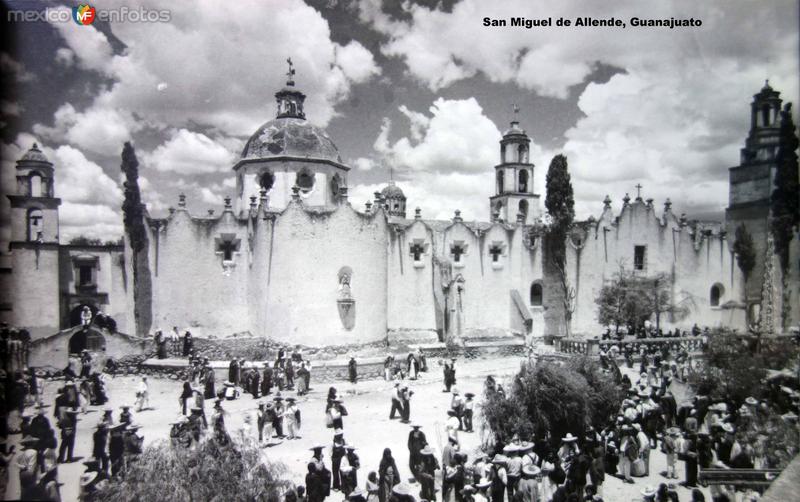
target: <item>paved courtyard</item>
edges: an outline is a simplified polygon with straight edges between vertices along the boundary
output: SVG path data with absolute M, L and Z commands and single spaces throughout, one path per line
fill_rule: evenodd
M 344 435 L 347 443 L 357 446 L 362 467 L 359 473 L 359 482 L 362 486 L 368 471 L 377 470 L 383 448 L 390 447 L 404 478 L 409 478 L 407 440 L 409 426 L 388 418 L 392 383 L 381 380 L 369 380 L 353 385 L 346 381 L 333 384 L 344 397 L 349 416 L 344 418 Z M 309 449 L 315 443 L 332 444 L 332 431 L 325 427 L 325 400 L 330 384 L 314 383 L 312 375 L 312 392 L 298 400 L 302 416 L 301 439 L 286 441 L 265 450 L 269 458 L 286 464 L 291 480 L 301 485 L 306 471 L 306 464 L 311 455 Z M 444 423 L 451 396 L 443 392 L 441 368 L 436 360 L 429 360 L 429 373 L 423 373 L 420 380 L 409 382 L 414 393 L 411 406 L 411 420 L 420 423 L 439 457 L 445 437 Z M 145 436 L 145 445 L 167 439 L 171 422 L 179 413 L 178 397 L 181 390 L 181 381 L 150 377 L 152 409 L 136 414 L 134 419 L 143 426 L 140 433 Z M 463 392 L 475 392 L 480 397 L 485 376 L 492 374 L 504 382 L 517 371 L 523 359 L 517 356 L 460 362 L 457 368 L 457 387 Z M 637 479 L 634 485 L 625 484 L 616 478 L 608 476 L 602 490 L 606 501 L 628 501 L 637 499 L 643 487 L 667 481 L 658 474 L 666 468 L 665 455 L 654 449 L 651 453 L 651 476 Z M 90 412 L 79 416 L 76 455 L 85 459 L 91 456 L 93 428 L 101 416 L 102 407 L 90 407 Z M 223 406 L 229 414 L 225 421 L 232 436 L 243 427 L 245 413 L 255 414 L 256 402 L 249 394 L 237 400 L 224 402 Z M 109 380 L 109 395 L 115 407 L 125 403 L 134 404 L 137 377 L 117 377 Z M 59 479 L 63 482 L 62 495 L 65 501 L 77 501 L 78 489 L 77 481 L 84 468 L 81 462 L 59 465 Z M 471 454 L 480 447 L 480 414 L 477 406 L 476 433 L 461 435 L 463 450 Z M 5 497 L 12 499 L 19 496 L 18 474 L 12 460 L 9 489 Z M 45 381 L 45 403 L 51 405 L 61 381 Z M 679 487 L 681 500 L 689 500 L 689 491 Z M 333 492 L 328 500 L 337 501 L 342 499 L 340 492 Z M 221 371 L 217 371 L 218 383 L 224 379 Z M 679 476 L 683 478 L 683 464 L 679 463 Z M 52 419 L 52 408 L 48 408 L 48 416 Z M 329 465 L 330 449 L 325 456 Z M 114 414 L 117 421 L 119 413 L 118 408 Z M 20 438 L 12 435 L 13 443 Z M 212 404 L 206 403 L 208 413 Z M 682 389 L 676 389 L 678 398 Z

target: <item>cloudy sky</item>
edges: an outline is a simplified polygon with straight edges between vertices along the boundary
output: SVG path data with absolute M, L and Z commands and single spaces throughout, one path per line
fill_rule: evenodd
M 448 218 L 459 208 L 467 219 L 487 219 L 501 132 L 507 128 L 514 102 L 520 106 L 519 121 L 533 139 L 536 190 L 543 194 L 545 171 L 553 155 L 564 152 L 568 158 L 580 217 L 600 214 L 606 193 L 619 209 L 622 197 L 639 182 L 659 206 L 670 196 L 676 211 L 699 217 L 720 216 L 727 203 L 727 168 L 736 165 L 749 125 L 749 103 L 766 79 L 790 101 L 798 97 L 798 0 L 621 1 L 605 2 L 484 1 L 296 0 L 246 0 L 233 3 L 145 0 L 135 6 L 169 10 L 169 22 L 142 23 L 6 22 L 8 10 L 70 9 L 72 4 L 4 0 L 0 134 L 4 190 L 13 185 L 13 162 L 37 140 L 56 167 L 56 193 L 61 199 L 62 241 L 79 234 L 110 238 L 121 234 L 119 154 L 124 141 L 133 140 L 141 163 L 142 186 L 151 214 L 163 215 L 184 191 L 194 212 L 218 206 L 234 186 L 231 168 L 248 136 L 275 114 L 274 92 L 284 84 L 287 56 L 296 63 L 298 86 L 308 95 L 306 110 L 309 120 L 327 129 L 351 170 L 351 202 L 359 208 L 392 174 L 409 197 L 409 208 L 420 206 L 426 218 Z M 693 18 L 702 20 L 701 28 L 483 28 L 482 18 L 544 18 Z M 100 10 L 135 5 L 124 0 L 92 4 Z

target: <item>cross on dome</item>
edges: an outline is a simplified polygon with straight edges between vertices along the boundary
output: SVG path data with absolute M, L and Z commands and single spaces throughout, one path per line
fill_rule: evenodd
M 286 61 L 287 61 L 289 68 L 287 72 L 287 81 L 286 85 L 289 86 L 294 86 L 295 84 L 294 80 L 294 76 L 296 72 L 293 66 L 293 62 L 290 56 Z

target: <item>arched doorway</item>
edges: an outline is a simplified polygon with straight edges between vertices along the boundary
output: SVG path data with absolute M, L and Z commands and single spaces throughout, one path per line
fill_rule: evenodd
M 95 305 L 82 303 L 70 310 L 69 319 L 69 327 L 79 326 L 82 324 L 81 317 L 81 313 L 84 306 L 88 306 L 90 308 L 92 315 L 93 320 L 98 310 L 98 309 Z
M 91 329 L 81 329 L 72 335 L 69 340 L 68 349 L 70 355 L 79 354 L 84 350 L 87 350 L 91 352 L 101 352 L 105 351 L 106 343 L 105 338 L 98 331 Z

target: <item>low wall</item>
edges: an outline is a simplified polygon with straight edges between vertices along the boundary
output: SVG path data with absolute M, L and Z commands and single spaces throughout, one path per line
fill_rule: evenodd
M 29 345 L 28 358 L 28 364 L 33 367 L 51 370 L 62 370 L 69 364 L 69 343 L 72 336 L 81 331 L 82 327 L 78 326 L 67 330 L 64 330 L 52 335 L 32 341 Z M 102 335 L 105 341 L 105 350 L 100 353 L 101 365 L 107 357 L 117 359 L 127 356 L 144 354 L 149 347 L 146 339 L 125 334 L 92 327 L 91 331 L 96 334 Z

